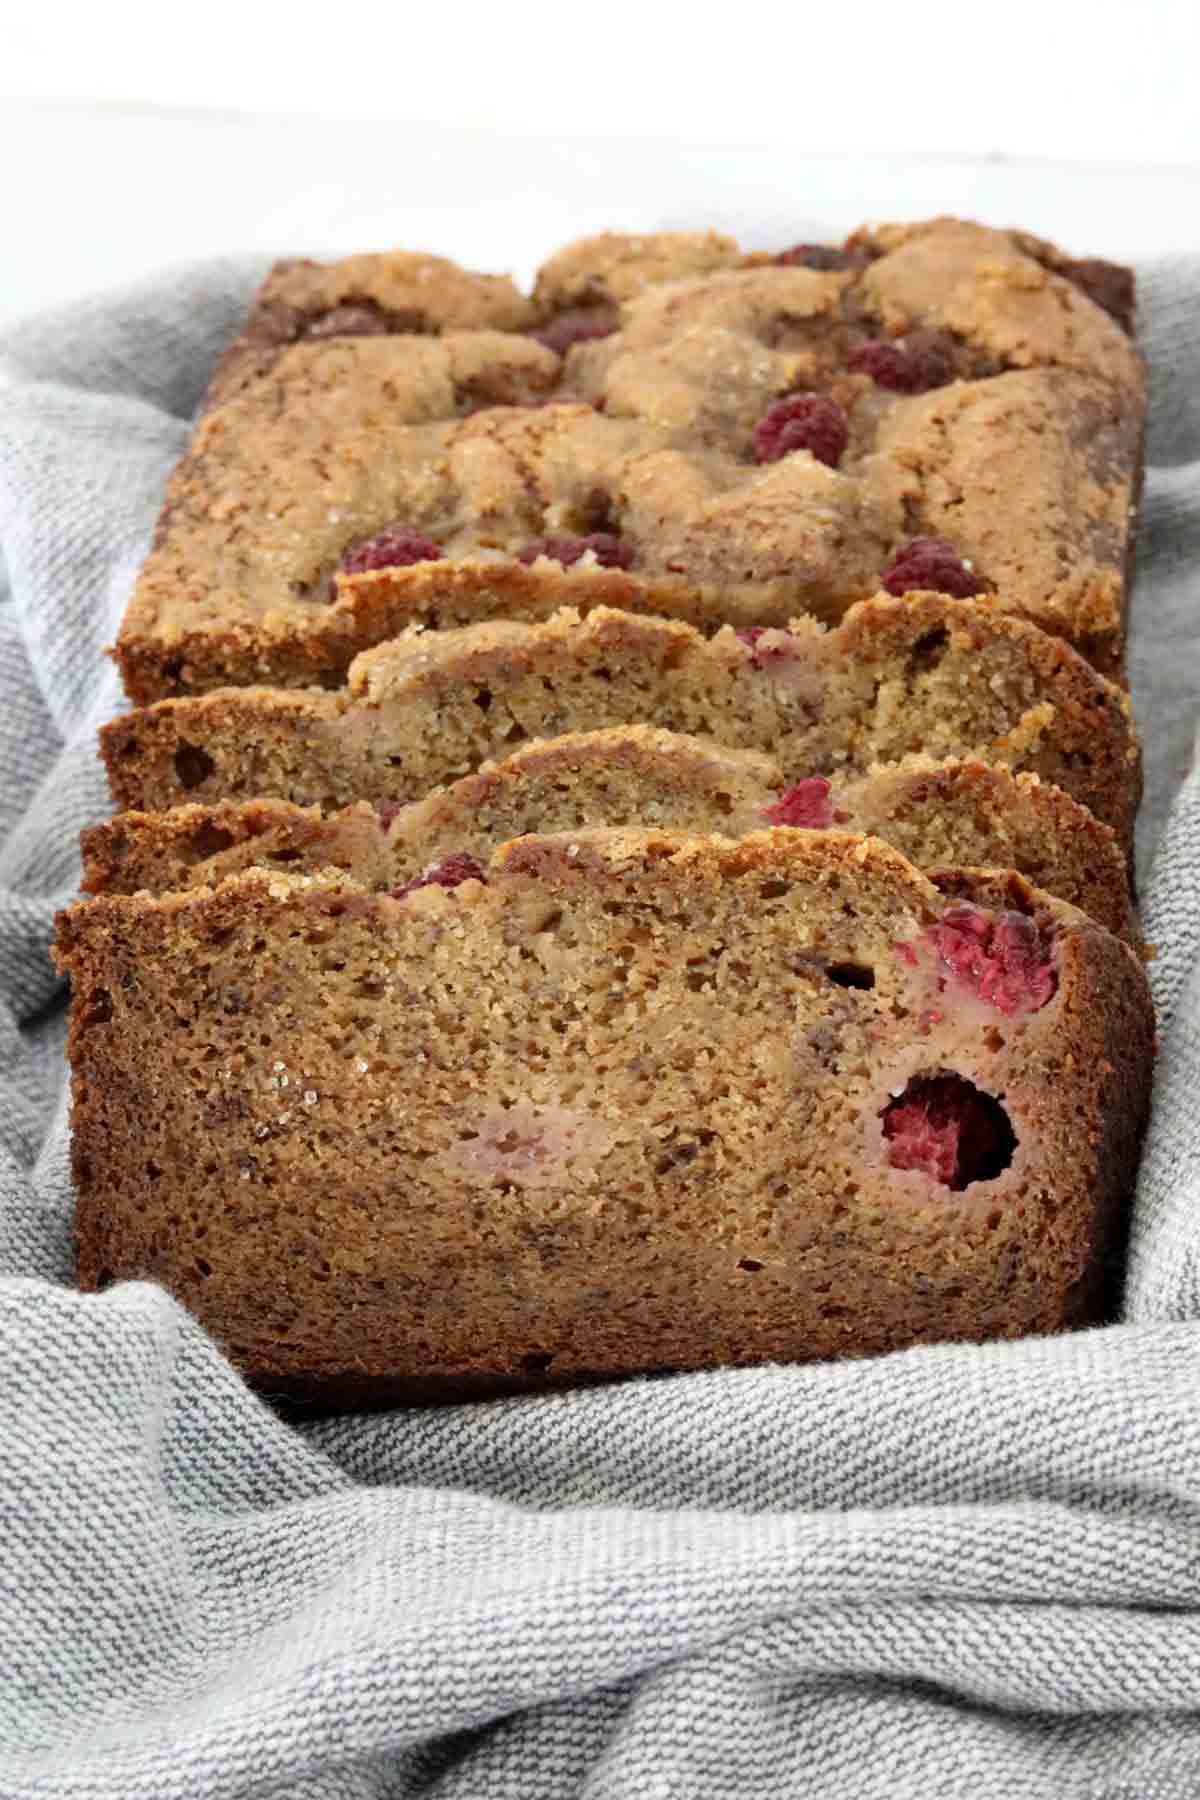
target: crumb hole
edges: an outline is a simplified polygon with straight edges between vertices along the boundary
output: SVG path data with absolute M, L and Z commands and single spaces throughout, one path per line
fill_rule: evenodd
M 80 1025 L 84 1028 L 108 1022 L 112 1016 L 112 1005 L 110 992 L 104 989 L 96 989 L 84 998 L 80 1011 L 79 1018 Z
M 521 1366 L 525 1372 L 536 1375 L 544 1374 L 549 1371 L 553 1360 L 553 1353 L 530 1353 L 523 1357 Z
M 741 1258 L 738 1263 L 738 1269 L 748 1272 L 759 1272 L 764 1266 L 761 1261 L 751 1258 Z
M 573 514 L 572 527 L 577 534 L 583 536 L 611 532 L 619 534 L 619 528 L 615 520 L 612 496 L 607 491 L 597 486 L 591 489 L 577 501 Z
M 203 860 L 216 855 L 230 848 L 235 841 L 232 833 L 211 823 L 206 823 L 199 828 L 193 840 L 193 848 L 197 860 Z
M 961 1075 L 943 1073 L 913 1077 L 899 1096 L 891 1100 L 881 1113 L 886 1159 L 891 1168 L 921 1171 L 952 1191 L 961 1191 L 973 1183 L 996 1178 L 1009 1166 L 1018 1142 L 1007 1113 L 998 1100 Z
M 938 667 L 945 653 L 949 640 L 949 632 L 944 628 L 938 628 L 924 634 L 914 643 L 907 660 L 910 681 L 922 674 L 930 673 Z
M 863 990 L 872 990 L 875 985 L 875 972 L 870 966 L 849 962 L 830 965 L 825 972 L 829 980 L 842 987 Z
M 199 746 L 184 742 L 176 750 L 173 761 L 177 777 L 183 788 L 190 790 L 196 788 L 209 778 L 215 770 L 214 759 Z

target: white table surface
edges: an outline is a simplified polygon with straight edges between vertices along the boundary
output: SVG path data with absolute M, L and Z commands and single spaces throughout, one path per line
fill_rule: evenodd
M 136 105 L 44 103 L 0 98 L 0 167 L 5 171 L 0 258 L 0 320 L 150 273 L 165 264 L 226 252 L 331 252 L 395 245 L 436 250 L 479 268 L 511 271 L 524 280 L 552 246 L 606 226 L 634 229 L 715 224 L 761 246 L 793 241 L 819 220 L 839 229 L 867 218 L 905 218 L 944 210 L 999 223 L 1020 223 L 1081 253 L 1131 257 L 1200 244 L 1200 167 L 1034 161 L 1002 156 L 814 152 L 770 143 L 725 144 L 650 134 L 521 132 L 506 126 L 174 111 Z

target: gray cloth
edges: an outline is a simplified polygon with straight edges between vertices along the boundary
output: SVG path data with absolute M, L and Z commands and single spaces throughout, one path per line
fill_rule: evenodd
M 78 881 L 76 832 L 108 809 L 93 732 L 120 702 L 102 647 L 112 637 L 207 371 L 260 271 L 245 263 L 204 266 L 13 329 L 0 342 L 0 545 L 8 586 L 0 612 L 0 1430 L 0 1796 L 318 1800 L 435 1795 L 441 1800 L 687 1800 L 784 1795 L 890 1800 L 1176 1800 L 1200 1789 L 1200 780 L 1188 774 L 1200 676 L 1200 260 L 1148 269 L 1142 290 L 1155 393 L 1132 672 L 1147 749 L 1146 900 L 1163 1034 L 1156 1113 L 1137 1205 L 1125 1324 L 1069 1337 L 999 1346 L 929 1348 L 863 1364 L 710 1373 L 530 1400 L 287 1425 L 247 1391 L 210 1341 L 160 1289 L 133 1283 L 87 1298 L 72 1290 L 61 995 L 45 956 L 53 914 Z

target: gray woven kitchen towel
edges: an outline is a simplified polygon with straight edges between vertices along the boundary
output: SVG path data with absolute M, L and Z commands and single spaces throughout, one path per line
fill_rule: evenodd
M 324 1800 L 436 1795 L 445 1800 L 685 1800 L 800 1795 L 876 1800 L 1182 1800 L 1200 1788 L 1200 780 L 1187 780 L 1200 679 L 1200 259 L 1147 269 L 1142 292 L 1155 392 L 1132 675 L 1148 752 L 1145 887 L 1163 1029 L 1157 1107 L 1137 1208 L 1125 1325 L 1056 1340 L 927 1349 L 859 1365 L 712 1373 L 550 1398 L 287 1426 L 246 1391 L 208 1339 L 159 1289 L 132 1283 L 91 1298 L 72 1292 L 60 1001 L 45 953 L 55 909 L 73 894 L 78 828 L 107 809 L 92 736 L 119 698 L 104 658 L 205 375 L 259 271 L 244 263 L 204 266 L 10 330 L 0 342 L 0 831 L 0 1796 Z

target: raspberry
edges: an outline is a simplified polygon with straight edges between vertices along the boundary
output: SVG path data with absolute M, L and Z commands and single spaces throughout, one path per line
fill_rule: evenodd
M 794 639 L 791 633 L 778 628 L 755 626 L 736 631 L 735 636 L 751 650 L 750 663 L 757 670 L 761 670 L 774 661 L 788 660 L 794 655 Z M 764 634 L 770 632 L 768 643 L 761 644 Z
M 946 1075 L 913 1078 L 901 1096 L 890 1102 L 881 1115 L 889 1165 L 899 1170 L 921 1170 L 953 1191 L 961 1191 L 974 1181 L 991 1179 L 1009 1165 L 1016 1140 L 1004 1109 L 991 1097 L 960 1076 Z
M 1003 912 L 993 917 L 964 906 L 949 909 L 931 934 L 940 961 L 960 981 L 1007 1016 L 1040 1010 L 1053 996 L 1058 982 L 1034 923 L 1021 913 Z
M 615 308 L 580 308 L 563 312 L 544 326 L 530 334 L 538 343 L 562 356 L 575 343 L 601 339 L 613 334 L 618 328 L 619 319 Z
M 1094 259 L 1083 259 L 1062 264 L 1058 272 L 1080 289 L 1085 295 L 1104 310 L 1128 333 L 1134 332 L 1136 300 L 1133 271 Z
M 601 567 L 628 570 L 634 562 L 633 548 L 612 533 L 596 533 L 586 536 L 546 536 L 533 540 L 518 553 L 518 560 L 527 566 L 544 556 L 566 567 L 575 566 L 590 550 Z
M 914 394 L 937 388 L 949 382 L 956 372 L 953 341 L 935 332 L 919 332 L 899 341 L 868 340 L 850 352 L 847 365 L 851 371 L 867 373 L 876 385 L 891 391 Z
M 468 855 L 459 853 L 453 855 L 401 887 L 391 890 L 392 898 L 402 899 L 418 889 L 434 885 L 450 890 L 469 880 L 475 880 L 486 884 L 486 877 L 480 865 Z
M 402 526 L 394 525 L 349 548 L 342 557 L 341 567 L 344 572 L 354 574 L 394 567 L 405 567 L 426 561 L 441 560 L 445 554 L 439 546 L 420 534 Z
M 405 809 L 405 803 L 395 802 L 383 802 L 376 805 L 376 810 L 381 830 L 387 831 L 394 819 Z
M 764 817 L 771 825 L 819 829 L 827 829 L 832 825 L 834 817 L 831 796 L 831 784 L 823 778 L 810 776 L 782 791 L 777 801 L 764 810 Z
M 910 591 L 931 590 L 962 599 L 983 592 L 983 585 L 947 539 L 925 537 L 912 540 L 896 551 L 882 576 L 882 585 L 887 592 L 898 596 Z
M 776 264 L 782 266 L 800 266 L 821 272 L 838 272 L 861 266 L 862 259 L 853 253 L 834 246 L 810 243 L 799 243 L 777 254 L 774 259 Z
M 824 396 L 804 393 L 785 397 L 774 404 L 755 427 L 753 435 L 754 454 L 759 463 L 773 462 L 794 451 L 807 450 L 818 460 L 833 468 L 838 466 L 848 442 L 848 427 L 845 413 L 835 402 Z

